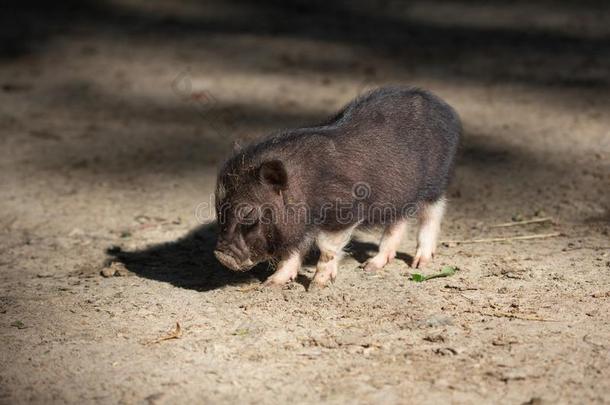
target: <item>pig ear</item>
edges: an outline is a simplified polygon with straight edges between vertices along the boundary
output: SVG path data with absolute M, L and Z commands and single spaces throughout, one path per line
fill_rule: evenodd
M 239 139 L 235 139 L 232 143 L 232 150 L 234 153 L 239 152 L 242 148 L 242 143 Z
M 262 163 L 259 169 L 259 177 L 262 182 L 271 185 L 278 192 L 287 188 L 287 173 L 285 169 L 284 165 L 281 161 L 277 160 L 273 160 Z

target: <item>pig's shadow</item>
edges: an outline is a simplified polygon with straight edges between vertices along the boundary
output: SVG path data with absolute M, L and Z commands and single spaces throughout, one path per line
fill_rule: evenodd
M 352 239 L 346 250 L 353 258 L 361 264 L 365 264 L 366 260 L 374 256 L 377 252 L 379 248 L 378 244 L 367 242 L 361 241 L 357 239 Z M 400 260 L 404 262 L 410 266 L 413 260 L 412 256 L 402 252 L 397 252 L 396 259 Z
M 267 264 L 262 264 L 247 272 L 233 272 L 220 265 L 214 256 L 213 251 L 216 241 L 216 223 L 210 223 L 198 227 L 178 240 L 148 247 L 141 250 L 125 251 L 118 247 L 114 247 L 107 250 L 110 260 L 123 263 L 128 270 L 142 277 L 154 280 L 170 283 L 175 286 L 200 291 L 207 291 L 217 289 L 227 285 L 233 285 L 247 283 L 254 281 L 262 282 L 273 272 Z M 377 245 L 353 240 L 348 247 L 348 253 L 358 261 L 362 263 L 377 250 Z M 307 257 L 304 264 L 308 266 L 315 266 L 319 254 L 314 250 Z M 300 274 L 296 281 L 308 288 L 310 281 L 305 275 Z M 398 258 L 410 263 L 411 257 L 400 252 Z
M 247 272 L 236 272 L 228 270 L 219 263 L 214 256 L 213 252 L 216 241 L 216 223 L 209 223 L 196 228 L 180 239 L 134 251 L 125 251 L 117 247 L 111 248 L 107 252 L 111 260 L 123 263 L 128 270 L 142 277 L 154 280 L 166 282 L 178 287 L 204 291 L 216 289 L 228 285 L 247 283 L 254 280 L 264 281 L 270 273 L 267 264 L 260 265 Z

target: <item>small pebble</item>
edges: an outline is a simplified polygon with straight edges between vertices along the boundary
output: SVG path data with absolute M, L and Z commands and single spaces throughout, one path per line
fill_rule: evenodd
M 112 267 L 107 267 L 101 270 L 101 275 L 104 277 L 113 277 L 117 271 L 116 269 L 111 266 Z
M 123 264 L 118 262 L 113 262 L 107 267 L 101 270 L 101 275 L 106 278 L 116 276 L 121 276 L 126 274 L 127 270 Z

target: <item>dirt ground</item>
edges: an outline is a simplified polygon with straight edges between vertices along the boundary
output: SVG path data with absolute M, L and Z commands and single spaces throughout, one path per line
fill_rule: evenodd
M 320 403 L 610 403 L 610 11 L 602 2 L 334 2 L 223 2 L 111 0 L 39 3 L 8 1 L 1 14 L 0 87 L 0 403 Z M 305 266 L 296 282 L 281 290 L 258 288 L 270 271 L 264 266 L 244 275 L 222 270 L 211 254 L 214 238 L 213 212 L 209 209 L 217 167 L 236 139 L 253 139 L 275 129 L 315 122 L 329 115 L 360 92 L 385 83 L 408 83 L 432 90 L 452 104 L 464 119 L 465 135 L 442 237 L 443 241 L 534 234 L 561 234 L 537 240 L 466 244 L 444 243 L 426 274 L 452 264 L 461 270 L 453 277 L 414 283 L 408 264 L 415 249 L 413 231 L 402 245 L 401 255 L 379 274 L 367 274 L 357 267 L 375 250 L 378 234 L 360 234 L 350 246 L 334 285 L 322 291 L 306 291 L 313 269 Z M 551 217 L 553 221 L 500 229 L 491 225 L 536 217 Z M 179 321 L 180 338 L 154 342 L 173 330 Z M 99 272 L 110 265 L 120 276 L 105 278 Z

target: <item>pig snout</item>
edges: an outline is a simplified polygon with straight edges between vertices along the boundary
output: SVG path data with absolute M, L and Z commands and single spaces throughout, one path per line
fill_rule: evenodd
M 218 261 L 226 267 L 236 271 L 239 270 L 240 267 L 236 260 L 231 256 L 219 250 L 214 250 L 214 254 Z
M 215 250 L 214 249 L 214 254 L 217 259 L 221 264 L 230 269 L 234 271 L 246 271 L 253 267 L 254 265 L 253 261 L 245 254 L 242 252 L 236 252 L 234 248 L 230 247 L 232 246 L 222 241 L 219 241 Z

